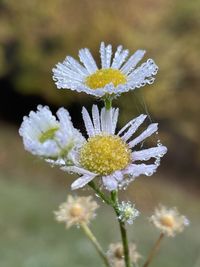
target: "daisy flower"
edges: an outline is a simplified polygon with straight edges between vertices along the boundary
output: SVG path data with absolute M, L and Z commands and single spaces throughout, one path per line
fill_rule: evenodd
M 119 243 L 110 244 L 109 247 L 107 254 L 110 264 L 114 267 L 125 267 L 124 258 L 124 253 L 122 244 L 118 242 Z M 134 243 L 130 243 L 129 245 L 129 249 L 130 259 L 131 263 L 136 264 L 141 257 L 142 256 L 138 253 L 136 245 Z
M 185 226 L 189 225 L 189 220 L 184 216 L 180 214 L 176 208 L 173 208 L 169 209 L 164 206 L 160 205 L 157 209 L 156 207 L 154 214 L 151 216 L 150 220 L 157 228 L 161 230 L 161 232 L 167 235 L 168 236 L 174 237 L 176 233 L 182 232 L 184 230 Z
M 74 157 L 76 149 L 83 143 L 85 139 L 78 130 L 74 128 L 68 111 L 61 107 L 57 112 L 57 116 L 59 120 L 57 120 L 55 116 L 53 116 L 49 108 L 50 107 L 38 105 L 37 112 L 31 111 L 28 117 L 26 115 L 24 118 L 19 131 L 20 136 L 22 136 L 25 149 L 35 155 L 43 157 L 53 163 L 64 164 L 69 160 L 72 161 L 72 150 L 73 152 L 73 157 Z
M 117 47 L 117 49 L 112 59 L 112 47 L 110 44 L 106 46 L 102 41 L 100 48 L 101 68 L 98 67 L 89 49 L 85 48 L 79 51 L 79 58 L 81 63 L 68 55 L 63 62 L 57 64 L 55 68 L 53 68 L 53 79 L 55 82 L 58 89 L 69 89 L 89 94 L 99 98 L 104 97 L 104 98 L 117 96 L 124 92 L 135 89 L 154 82 L 154 77 L 159 69 L 152 59 L 149 59 L 144 63 L 137 67 L 136 66 L 143 57 L 146 51 L 142 50 L 138 50 L 128 58 L 129 52 L 127 49 L 123 49 L 121 45 Z
M 83 175 L 72 184 L 72 189 L 77 189 L 83 187 L 91 181 L 97 176 L 102 178 L 102 181 L 107 190 L 111 191 L 128 184 L 131 181 L 136 177 L 142 174 L 150 176 L 155 172 L 159 164 L 159 159 L 166 153 L 167 149 L 166 147 L 161 145 L 151 148 L 137 151 L 135 147 L 158 130 L 158 123 L 152 123 L 140 134 L 136 137 L 132 137 L 144 121 L 147 116 L 142 114 L 132 120 L 116 134 L 116 128 L 118 117 L 119 109 L 111 108 L 109 110 L 102 108 L 100 113 L 97 106 L 93 104 L 92 111 L 92 119 L 87 110 L 83 107 L 82 114 L 88 136 L 88 140 L 80 147 L 78 159 L 74 166 L 66 166 L 62 168 L 63 170 L 71 173 L 72 172 Z M 138 163 L 138 161 L 147 161 L 152 158 L 156 158 L 155 162 L 151 164 Z

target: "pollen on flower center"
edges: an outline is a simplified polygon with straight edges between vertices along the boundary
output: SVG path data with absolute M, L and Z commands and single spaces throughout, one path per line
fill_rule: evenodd
M 108 175 L 115 171 L 120 170 L 126 167 L 129 163 L 131 159 L 131 153 L 126 143 L 123 142 L 121 138 L 117 136 L 107 135 L 98 135 L 88 139 L 88 142 L 81 148 L 80 155 L 80 161 L 82 166 L 88 170 L 101 175 Z
M 86 78 L 85 84 L 90 88 L 94 89 L 101 88 L 108 84 L 112 83 L 115 87 L 121 84 L 122 84 L 126 83 L 127 79 L 125 75 L 120 71 L 117 69 L 107 68 L 109 69 L 101 69 L 92 74 Z
M 161 221 L 162 225 L 169 227 L 173 227 L 174 223 L 174 219 L 172 215 L 166 215 L 160 218 L 160 223 Z
M 60 128 L 56 127 L 54 128 L 52 128 L 48 130 L 45 132 L 43 132 L 39 138 L 39 140 L 42 144 L 43 143 L 49 139 L 53 139 L 56 131 Z

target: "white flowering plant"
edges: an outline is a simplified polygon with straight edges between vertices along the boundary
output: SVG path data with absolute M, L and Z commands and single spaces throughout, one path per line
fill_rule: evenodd
M 119 113 L 119 108 L 112 107 L 112 101 L 124 93 L 154 82 L 158 67 L 151 58 L 141 65 L 137 66 L 145 54 L 145 50 L 138 50 L 127 59 L 129 51 L 119 45 L 112 58 L 112 45 L 105 45 L 102 41 L 100 48 L 101 68 L 98 67 L 90 51 L 86 48 L 79 51 L 80 62 L 69 56 L 61 63 L 57 64 L 53 70 L 53 78 L 57 88 L 73 90 L 91 95 L 103 101 L 104 107 L 100 108 L 96 105 L 92 106 L 91 112 L 84 107 L 82 109 L 82 116 L 87 133 L 87 137 L 74 127 L 69 112 L 64 108 L 59 108 L 55 117 L 48 107 L 39 105 L 36 112 L 31 111 L 29 116 L 25 116 L 19 130 L 26 150 L 43 159 L 50 164 L 56 166 L 65 172 L 77 174 L 77 178 L 71 185 L 71 190 L 77 190 L 89 186 L 100 199 L 114 210 L 119 226 L 121 234 L 121 242 L 114 244 L 110 244 L 109 249 L 105 252 L 90 229 L 89 224 L 96 215 L 96 210 L 99 206 L 92 196 L 82 197 L 69 195 L 66 202 L 62 203 L 55 215 L 57 222 L 64 222 L 67 228 L 77 224 L 91 241 L 107 267 L 123 267 L 140 266 L 139 261 L 142 257 L 137 251 L 136 244 L 129 243 L 126 229 L 128 224 L 132 225 L 140 213 L 130 201 L 126 202 L 120 199 L 119 194 L 121 189 L 126 189 L 128 185 L 141 175 L 152 176 L 160 165 L 160 159 L 167 153 L 167 148 L 157 141 L 154 147 L 143 148 L 144 141 L 149 137 L 158 133 L 158 123 L 150 123 L 147 128 L 140 130 L 147 118 L 147 114 L 140 114 L 131 120 L 120 130 L 116 131 Z M 149 266 L 164 236 L 174 236 L 177 232 L 181 232 L 188 223 L 187 218 L 179 214 L 175 208 L 169 209 L 161 205 L 149 219 L 160 231 L 160 235 L 143 265 L 143 267 Z

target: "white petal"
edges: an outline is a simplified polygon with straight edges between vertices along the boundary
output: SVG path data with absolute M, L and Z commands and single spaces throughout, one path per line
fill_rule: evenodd
M 102 68 L 106 68 L 106 49 L 105 51 L 106 47 L 105 49 L 105 43 L 103 42 L 101 42 L 100 46 L 100 50 L 99 53 L 100 51 L 101 64 Z
M 101 124 L 101 130 L 102 132 L 106 132 L 106 125 L 105 121 L 106 123 L 105 118 L 105 108 L 103 108 L 102 107 L 100 116 Z
M 94 179 L 96 175 L 83 175 L 83 176 L 79 178 L 72 183 L 71 188 L 73 190 L 75 190 L 83 187 L 87 184 L 92 180 Z
M 135 119 L 128 131 L 122 136 L 122 139 L 125 141 L 127 141 L 136 131 L 139 127 L 144 121 L 147 116 L 148 115 L 143 115 L 143 114 L 141 115 L 136 118 Z
M 143 57 L 145 53 L 145 50 L 137 50 L 128 60 L 121 69 L 122 72 L 126 75 L 128 75 L 135 67 L 138 63 Z
M 111 175 L 112 176 L 103 176 L 102 179 L 104 185 L 107 190 L 112 191 L 117 189 L 118 185 L 118 183 L 115 178 Z
M 128 82 L 130 86 L 132 89 L 137 88 L 138 88 L 147 84 L 151 84 L 153 83 L 155 78 L 153 76 L 157 74 L 158 68 L 158 67 L 154 62 L 152 59 L 148 59 L 147 62 L 143 63 L 140 67 L 136 68 L 129 76 L 128 74 Z
M 123 175 L 121 171 L 116 171 L 111 175 L 117 180 L 115 181 L 119 181 L 119 182 L 123 180 Z
M 115 65 L 117 60 L 123 49 L 123 46 L 121 45 L 120 44 L 117 48 L 117 49 L 114 55 L 113 61 L 111 66 L 112 68 L 114 64 Z
M 91 176 L 95 175 L 96 177 L 96 174 L 89 171 L 80 167 L 76 166 L 65 166 L 61 168 L 62 170 L 70 173 L 70 172 L 78 174 L 86 175 Z
M 90 137 L 95 135 L 95 132 L 93 124 L 89 114 L 85 107 L 83 107 L 82 111 L 82 115 L 86 129 L 88 136 Z
M 115 134 L 116 127 L 117 125 L 119 112 L 119 108 L 115 108 L 117 109 L 113 109 L 112 124 L 112 134 Z
M 58 63 L 55 68 L 52 69 L 53 73 L 53 79 L 56 80 L 64 82 L 66 80 L 81 81 L 79 82 L 83 81 L 83 78 L 84 76 L 78 72 L 71 69 L 68 66 L 69 63 L 66 62 L 66 60 L 64 60 L 63 63 Z
M 73 127 L 71 120 L 71 118 L 68 111 L 66 109 L 62 108 L 61 108 L 56 112 L 58 113 L 56 113 L 59 119 L 60 123 L 62 127 L 63 128 L 67 131 L 70 131 L 71 133 L 71 127 Z
M 110 108 L 109 110 L 105 109 L 105 114 L 104 118 L 105 122 L 105 132 L 109 134 L 112 134 L 112 110 L 114 109 Z
M 139 160 L 148 160 L 153 157 L 154 157 L 154 158 L 158 156 L 162 157 L 167 151 L 167 148 L 164 146 L 156 146 L 158 147 L 154 147 L 152 148 L 146 149 L 139 151 L 134 151 L 132 154 L 132 158 L 134 161 Z
M 112 53 L 112 46 L 109 44 L 106 48 L 106 68 L 110 68 Z
M 141 175 L 142 174 L 146 174 L 144 175 L 150 176 L 156 171 L 157 167 L 155 164 L 145 165 L 147 164 L 132 164 L 128 166 L 126 170 L 124 170 L 124 174 L 133 175 L 131 176 L 137 177 Z
M 129 147 L 131 148 L 133 147 L 144 140 L 145 139 L 150 136 L 155 132 L 156 132 L 158 128 L 158 124 L 156 123 L 152 123 L 154 124 L 150 124 L 147 129 L 143 132 L 137 137 L 132 141 L 129 143 Z
M 115 54 L 112 65 L 110 66 L 115 69 L 119 69 L 126 59 L 129 53 L 129 51 L 127 50 L 122 50 L 121 46 L 119 46 Z
M 90 74 L 91 74 L 97 71 L 98 69 L 95 61 L 89 50 L 89 49 L 86 48 L 84 49 L 79 50 L 79 56 L 80 60 L 84 65 Z
M 78 61 L 73 58 L 69 56 L 67 56 L 65 60 L 67 65 L 75 72 L 77 72 L 81 75 L 85 77 L 85 76 L 89 75 L 89 74 L 86 68 L 83 67 Z
M 94 126 L 95 134 L 99 134 L 101 132 L 100 121 L 100 117 L 99 110 L 97 106 L 98 105 L 93 105 L 92 108 L 92 114 L 93 122 Z

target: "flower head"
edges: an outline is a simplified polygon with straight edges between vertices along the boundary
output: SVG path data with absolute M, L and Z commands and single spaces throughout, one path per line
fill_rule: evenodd
M 175 208 L 173 208 L 169 209 L 164 206 L 160 205 L 157 209 L 156 207 L 154 214 L 151 216 L 150 221 L 159 229 L 160 229 L 162 233 L 166 234 L 168 236 L 174 237 L 176 233 L 182 232 L 187 225 L 189 224 L 189 220 L 184 216 L 179 214 L 178 210 Z
M 113 97 L 122 93 L 148 84 L 152 84 L 155 78 L 152 76 L 156 75 L 158 68 L 152 59 L 148 59 L 145 63 L 136 68 L 136 66 L 143 57 L 146 51 L 142 50 L 137 50 L 126 62 L 129 52 L 126 48 L 125 51 L 122 46 L 118 46 L 112 60 L 112 47 L 110 44 L 106 46 L 103 41 L 100 46 L 101 68 L 99 69 L 90 51 L 86 48 L 79 51 L 79 57 L 82 64 L 81 64 L 73 58 L 68 55 L 62 63 L 58 63 L 54 69 L 53 67 L 53 78 L 58 88 L 75 90 L 79 92 L 83 92 L 98 97 Z
M 139 212 L 135 207 L 136 206 L 129 201 L 127 202 L 122 201 L 122 203 L 118 205 L 119 213 L 120 213 L 119 218 L 120 220 L 129 224 L 133 224 L 133 222 L 136 218 L 137 217 L 138 217 L 140 213 Z
M 74 150 L 76 150 L 84 141 L 83 137 L 78 130 L 74 128 L 68 111 L 61 107 L 57 112 L 58 121 L 55 116 L 53 116 L 50 110 L 47 106 L 41 106 L 39 105 L 36 112 L 31 111 L 28 117 L 25 116 L 18 133 L 22 136 L 25 148 L 28 151 L 35 155 L 37 155 L 54 162 L 63 162 L 64 165 L 68 159 L 70 160 L 72 150 L 74 156 Z
M 157 123 L 152 123 L 140 134 L 136 137 L 132 137 L 139 127 L 144 121 L 147 116 L 142 114 L 132 120 L 116 134 L 116 126 L 118 118 L 118 114 L 119 110 L 114 108 L 107 110 L 103 108 L 100 113 L 97 106 L 93 104 L 92 111 L 92 119 L 84 107 L 82 111 L 83 118 L 89 139 L 79 148 L 79 155 L 76 164 L 73 166 L 66 166 L 62 168 L 65 171 L 72 172 L 83 175 L 72 184 L 72 189 L 77 189 L 82 187 L 98 176 L 102 177 L 103 184 L 107 190 L 111 191 L 125 186 L 136 177 L 142 174 L 150 176 L 155 172 L 159 164 L 159 160 L 167 151 L 166 147 L 159 144 L 155 147 L 136 151 L 136 146 L 157 131 L 158 127 Z M 152 158 L 156 159 L 155 162 L 151 164 L 138 163 L 138 161 L 148 161 Z
M 95 212 L 98 207 L 98 205 L 94 200 L 93 201 L 91 196 L 87 197 L 74 197 L 70 195 L 69 195 L 66 202 L 62 203 L 59 207 L 59 211 L 55 211 L 56 220 L 59 222 L 63 222 L 65 223 L 67 228 L 71 227 L 73 225 L 78 225 L 82 223 L 87 224 L 96 216 Z
M 124 262 L 124 254 L 123 247 L 121 243 L 116 243 L 114 244 L 110 244 L 109 248 L 107 253 L 110 264 L 114 267 L 125 267 Z M 131 263 L 132 263 L 136 264 L 141 257 L 141 256 L 137 251 L 136 245 L 134 243 L 130 243 L 129 245 L 129 249 L 130 259 Z

